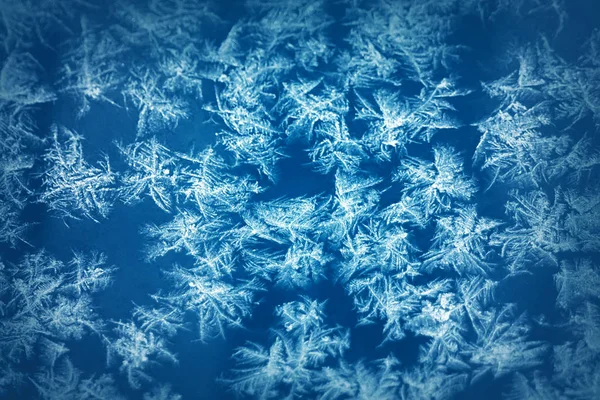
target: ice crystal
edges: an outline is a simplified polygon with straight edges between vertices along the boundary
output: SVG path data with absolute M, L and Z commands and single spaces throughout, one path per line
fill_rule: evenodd
M 116 186 L 117 174 L 113 172 L 107 157 L 103 161 L 99 161 L 96 166 L 89 164 L 84 157 L 82 142 L 84 138 L 75 132 L 63 127 L 53 125 L 51 130 L 52 136 L 52 145 L 43 156 L 48 166 L 44 174 L 43 181 L 44 190 L 40 196 L 40 201 L 44 203 L 61 217 L 69 217 L 78 219 L 82 216 L 99 222 L 99 218 L 106 218 L 112 208 L 116 195 Z
M 312 393 L 312 382 L 320 375 L 320 371 L 328 359 L 339 357 L 349 346 L 348 332 L 339 327 L 329 328 L 324 323 L 324 303 L 319 303 L 305 297 L 301 301 L 283 304 L 277 311 L 281 318 L 277 328 L 273 330 L 274 339 L 268 348 L 253 342 L 237 349 L 233 356 L 238 365 L 232 378 L 223 380 L 236 392 L 258 398 L 292 398 Z

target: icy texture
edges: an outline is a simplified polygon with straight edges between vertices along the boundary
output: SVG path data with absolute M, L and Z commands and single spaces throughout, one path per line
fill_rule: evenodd
M 0 0 L 0 396 L 9 398 L 88 399 L 274 398 L 279 399 L 453 399 L 457 398 L 584 399 L 600 397 L 600 181 L 600 38 L 594 1 L 532 0 L 284 0 L 237 0 L 230 2 L 198 0 Z

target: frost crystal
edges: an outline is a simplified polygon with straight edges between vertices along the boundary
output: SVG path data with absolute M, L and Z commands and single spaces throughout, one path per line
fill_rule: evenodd
M 254 297 L 257 292 L 262 290 L 262 286 L 256 281 L 232 284 L 223 279 L 214 278 L 204 275 L 202 270 L 198 268 L 190 270 L 177 266 L 168 274 L 176 284 L 177 291 L 155 296 L 157 298 L 175 307 L 195 315 L 199 339 L 205 341 L 215 337 L 225 337 L 225 327 L 242 327 L 242 318 L 249 316 L 255 303 Z
M 224 380 L 235 392 L 262 399 L 273 398 L 291 398 L 311 394 L 313 390 L 312 382 L 320 376 L 322 368 L 328 360 L 338 357 L 350 346 L 348 332 L 338 327 L 329 329 L 324 323 L 324 303 L 319 303 L 304 297 L 301 301 L 283 304 L 277 311 L 281 318 L 277 328 L 273 330 L 274 341 L 268 348 L 253 342 L 237 349 L 233 356 L 238 366 L 233 371 L 233 377 Z
M 44 190 L 41 194 L 40 201 L 47 204 L 50 209 L 56 212 L 62 217 L 69 217 L 77 219 L 82 216 L 98 222 L 100 217 L 106 218 L 111 210 L 116 195 L 115 190 L 117 175 L 112 171 L 107 156 L 103 161 L 99 161 L 96 166 L 90 165 L 84 158 L 82 146 L 83 137 L 69 129 L 53 125 L 52 130 L 52 145 L 45 154 L 44 158 L 48 166 L 43 177 Z
M 2 273 L 8 272 L 5 279 L 6 289 L 1 292 L 2 300 L 2 319 L 0 323 L 0 359 L 16 362 L 34 355 L 34 348 L 43 338 L 42 347 L 53 346 L 55 342 L 79 339 L 89 332 L 100 334 L 103 329 L 103 325 L 92 305 L 91 293 L 104 289 L 112 279 L 110 275 L 113 269 L 105 266 L 105 256 L 101 254 L 92 254 L 88 256 L 76 253 L 72 261 L 66 265 L 43 252 L 26 255 L 19 264 L 11 267 Z
M 132 388 L 139 388 L 144 381 L 151 381 L 151 378 L 145 371 L 151 363 L 161 360 L 168 361 L 174 363 L 178 362 L 176 356 L 167 349 L 165 341 L 158 335 L 152 331 L 140 329 L 134 321 L 129 322 L 117 322 L 115 330 L 118 337 L 114 342 L 110 343 L 109 350 L 122 359 L 120 367 L 121 372 L 126 374 L 129 383 Z
M 59 83 L 62 91 L 73 94 L 80 101 L 78 116 L 84 116 L 90 109 L 92 101 L 102 101 L 114 105 L 118 105 L 109 96 L 116 91 L 121 83 L 122 75 L 115 58 L 122 56 L 125 50 L 124 46 L 120 45 L 109 33 L 91 26 L 86 16 L 81 16 L 80 21 L 81 34 L 77 42 L 72 43 L 63 56 L 65 61 Z
M 146 141 L 134 143 L 128 146 L 117 145 L 131 168 L 131 172 L 122 178 L 121 197 L 124 203 L 131 204 L 141 200 L 146 191 L 157 206 L 166 212 L 170 212 L 172 201 L 171 197 L 178 183 L 179 174 L 177 158 L 171 151 L 159 143 L 155 137 Z
M 123 92 L 124 99 L 130 99 L 135 107 L 139 110 L 137 129 L 137 137 L 142 137 L 159 131 L 162 129 L 173 129 L 177 127 L 179 121 L 188 117 L 188 113 L 186 105 L 181 99 L 168 95 L 162 87 L 158 75 L 149 70 L 144 70 L 132 74 L 132 77 Z
M 450 147 L 437 145 L 434 149 L 434 161 L 430 162 L 416 158 L 408 158 L 394 175 L 394 180 L 404 184 L 403 196 L 418 201 L 421 205 L 421 212 L 425 218 L 447 211 L 458 202 L 467 202 L 471 200 L 477 191 L 476 183 L 464 173 L 461 157 Z

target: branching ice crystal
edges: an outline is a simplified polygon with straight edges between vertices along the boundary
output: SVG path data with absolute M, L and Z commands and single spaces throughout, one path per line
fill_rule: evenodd
M 92 254 L 88 256 L 77 253 L 69 264 L 65 264 L 53 258 L 44 251 L 25 256 L 19 264 L 1 271 L 7 288 L 0 293 L 2 297 L 2 319 L 0 323 L 0 360 L 18 362 L 24 358 L 30 358 L 34 353 L 34 347 L 43 337 L 48 339 L 42 346 L 51 345 L 57 341 L 79 339 L 88 332 L 100 334 L 103 329 L 103 324 L 92 307 L 91 293 L 104 289 L 113 280 L 110 276 L 113 269 L 105 266 L 106 258 L 101 254 Z
M 72 364 L 71 360 L 66 356 L 59 356 L 58 360 L 52 360 L 51 364 L 46 366 L 42 371 L 36 373 L 34 377 L 30 379 L 41 397 L 45 400 L 119 400 L 126 399 L 118 391 L 113 377 L 108 374 L 103 374 L 97 377 L 92 375 L 88 378 L 84 378 L 82 372 Z
M 173 194 L 178 185 L 179 176 L 178 157 L 167 148 L 158 142 L 157 138 L 153 137 L 146 141 L 138 142 L 125 146 L 117 144 L 120 151 L 131 168 L 131 172 L 122 177 L 121 198 L 126 205 L 141 201 L 143 195 L 147 192 L 157 206 L 166 212 L 171 212 Z
M 321 375 L 321 369 L 328 360 L 341 356 L 350 345 L 348 332 L 339 327 L 329 328 L 324 323 L 324 303 L 318 303 L 308 298 L 304 298 L 300 301 L 284 304 L 277 311 L 281 319 L 273 333 L 274 339 L 271 345 L 267 348 L 259 344 L 251 343 L 237 349 L 233 356 L 238 366 L 233 372 L 233 377 L 224 380 L 235 392 L 262 399 L 275 398 L 293 398 L 305 395 L 310 395 L 313 391 L 312 382 Z
M 515 315 L 516 311 L 514 305 L 508 305 L 500 309 L 492 311 L 483 315 L 481 321 L 474 321 L 473 327 L 477 336 L 476 343 L 469 343 L 464 351 L 469 363 L 474 367 L 474 381 L 489 371 L 495 378 L 513 371 L 536 367 L 542 364 L 544 355 L 548 350 L 548 345 L 543 342 L 526 339 L 530 329 L 523 314 L 519 316 Z
M 176 128 L 180 120 L 185 119 L 189 116 L 185 102 L 181 99 L 166 93 L 161 84 L 159 75 L 148 69 L 140 71 L 132 72 L 132 76 L 122 94 L 126 100 L 131 100 L 133 104 L 139 111 L 136 136 L 139 138 L 159 131 L 162 129 L 170 130 Z
M 10 103 L 14 107 L 24 107 L 48 102 L 54 100 L 55 96 L 47 85 L 43 84 L 42 76 L 44 72 L 42 64 L 30 53 L 17 50 L 13 50 L 6 58 L 3 63 L 0 73 L 0 102 L 5 103 Z
M 142 383 L 152 381 L 151 377 L 145 371 L 150 365 L 158 360 L 177 363 L 177 357 L 167 349 L 165 340 L 161 338 L 160 334 L 156 334 L 151 330 L 145 330 L 140 328 L 133 320 L 129 322 L 116 322 L 115 330 L 118 338 L 113 342 L 109 344 L 109 351 L 115 354 L 122 359 L 120 367 L 121 372 L 126 374 L 129 384 L 133 388 L 140 388 Z
M 398 391 L 401 384 L 401 373 L 399 369 L 400 362 L 393 356 L 388 356 L 387 358 L 375 360 L 374 362 L 368 363 L 361 361 L 352 364 L 342 360 L 339 366 L 333 367 L 325 367 L 319 378 L 320 382 L 315 389 L 321 400 L 350 399 L 366 400 L 375 398 L 385 400 L 390 400 L 398 398 Z
M 247 282 L 239 282 L 231 283 L 224 279 L 213 278 L 204 274 L 201 268 L 187 269 L 176 265 L 168 274 L 175 283 L 177 290 L 163 294 L 156 295 L 155 298 L 189 313 L 195 314 L 199 340 L 206 341 L 215 337 L 225 337 L 225 328 L 230 327 L 243 327 L 242 319 L 250 315 L 253 307 L 256 303 L 255 297 L 257 292 L 263 290 L 262 285 L 255 280 Z
M 89 111 L 91 106 L 90 101 L 102 101 L 117 106 L 114 100 L 109 97 L 112 93 L 116 92 L 122 82 L 123 71 L 120 70 L 120 64 L 115 60 L 124 55 L 126 48 L 117 41 L 106 31 L 102 31 L 90 24 L 86 16 L 81 16 L 80 21 L 81 36 L 66 51 L 63 57 L 66 62 L 62 69 L 59 83 L 61 90 L 76 96 L 80 103 L 77 115 L 81 117 Z
M 552 202 L 542 190 L 525 193 L 517 192 L 512 194 L 513 200 L 506 202 L 506 212 L 512 220 L 513 224 L 491 236 L 491 244 L 501 246 L 501 253 L 508 263 L 508 269 L 515 270 L 525 269 L 530 265 L 558 265 L 557 256 L 559 252 L 568 251 L 576 251 L 578 247 L 577 241 L 571 236 L 565 226 L 565 217 L 567 210 L 562 193 L 557 189 L 554 194 L 554 198 Z
M 418 312 L 429 299 L 436 300 L 439 295 L 445 293 L 449 290 L 450 284 L 448 280 L 433 281 L 426 286 L 415 286 L 400 277 L 392 277 L 379 273 L 374 273 L 369 277 L 353 279 L 347 284 L 348 293 L 353 296 L 356 309 L 359 316 L 358 321 L 359 325 L 373 324 L 381 320 L 384 321 L 383 331 L 386 341 L 401 340 L 406 336 L 406 332 L 410 330 L 408 323 Z
M 51 146 L 44 155 L 47 166 L 43 178 L 43 191 L 40 195 L 40 201 L 47 204 L 49 208 L 62 217 L 69 217 L 77 219 L 82 216 L 98 222 L 101 217 L 106 219 L 112 207 L 116 196 L 116 188 L 117 174 L 112 171 L 107 157 L 95 166 L 90 165 L 84 158 L 82 146 L 83 137 L 75 132 L 63 127 L 53 125 L 51 129 Z
M 199 99 L 202 99 L 203 78 L 210 78 L 209 72 L 198 71 L 200 68 L 198 61 L 200 52 L 192 45 L 188 45 L 181 51 L 172 51 L 172 53 L 165 56 L 161 63 L 161 70 L 167 77 L 164 82 L 164 88 L 173 94 L 182 93 L 189 94 Z
M 404 184 L 402 192 L 404 198 L 416 199 L 421 206 L 420 213 L 426 218 L 449 211 L 453 205 L 470 201 L 478 190 L 474 181 L 465 174 L 461 157 L 455 150 L 447 146 L 435 146 L 434 151 L 434 161 L 430 162 L 419 158 L 407 158 L 394 175 L 393 179 Z
M 557 305 L 566 309 L 571 309 L 582 301 L 586 300 L 590 300 L 598 297 L 597 288 L 600 283 L 600 273 L 595 263 L 590 259 L 581 259 L 572 261 L 563 261 L 561 264 L 561 269 L 555 276 L 555 280 L 558 291 Z
M 455 84 L 449 79 L 444 79 L 431 89 L 423 89 L 417 98 L 412 98 L 399 95 L 398 91 L 378 90 L 373 94 L 374 104 L 372 104 L 357 92 L 359 106 L 356 110 L 356 119 L 368 121 L 370 129 L 363 138 L 364 142 L 379 159 L 390 161 L 395 151 L 405 155 L 407 144 L 414 141 L 430 141 L 437 130 L 456 128 L 460 125 L 450 114 L 455 109 L 448 99 L 467 95 L 470 91 L 456 88 Z
M 496 182 L 538 186 L 553 177 L 555 168 L 561 161 L 561 157 L 566 155 L 570 142 L 568 136 L 543 136 L 540 130 L 551 122 L 543 103 L 529 109 L 517 101 L 509 105 L 478 125 L 482 135 L 474 155 L 475 163 L 481 165 L 482 169 L 491 171 L 493 175 L 489 186 L 493 186 Z
M 350 278 L 365 277 L 381 272 L 401 275 L 415 273 L 419 263 L 417 259 L 418 248 L 411 242 L 411 238 L 408 232 L 400 227 L 386 224 L 379 220 L 372 219 L 359 228 L 356 234 L 346 237 L 340 250 L 344 260 L 341 270 L 337 274 L 340 281 L 347 282 Z
M 495 232 L 501 223 L 487 218 L 478 217 L 475 206 L 469 206 L 456 210 L 456 215 L 442 217 L 437 220 L 436 231 L 431 248 L 424 256 L 424 269 L 429 270 L 437 268 L 446 269 L 454 269 L 459 275 L 468 274 L 487 274 L 492 266 L 488 258 L 491 250 L 488 246 L 490 235 Z
M 168 337 L 174 336 L 178 331 L 184 329 L 183 316 L 183 310 L 168 304 L 164 304 L 158 308 L 146 306 L 136 306 L 133 311 L 133 317 L 142 324 L 140 327 L 143 331 L 149 331 L 164 335 Z

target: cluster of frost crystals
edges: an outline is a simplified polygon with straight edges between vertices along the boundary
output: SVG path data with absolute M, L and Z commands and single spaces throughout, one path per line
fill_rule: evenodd
M 220 17 L 214 13 L 211 3 L 200 0 L 186 1 L 182 0 L 164 1 L 151 0 L 147 2 L 138 3 L 117 0 L 114 6 L 115 21 L 111 28 L 123 43 L 145 51 L 153 57 L 159 57 L 174 48 L 182 48 L 187 44 L 196 42 L 202 39 L 201 32 L 203 25 L 209 26 L 220 21 Z M 177 20 L 177 24 L 172 23 Z
M 0 243 L 7 243 L 14 248 L 21 243 L 27 243 L 26 235 L 29 225 L 21 220 L 20 215 L 33 194 L 29 180 L 29 173 L 34 164 L 34 157 L 24 150 L 34 143 L 39 143 L 39 139 L 33 134 L 34 123 L 30 114 L 27 110 L 15 112 L 0 105 L 0 213 L 3 223 L 0 228 Z
M 451 1 L 434 2 L 430 1 L 421 2 L 413 1 L 399 2 L 377 1 L 372 3 L 366 2 L 351 2 L 347 17 L 352 28 L 349 40 L 353 52 L 343 59 L 348 65 L 341 68 L 348 68 L 347 77 L 349 84 L 365 87 L 369 87 L 377 83 L 396 86 L 401 84 L 400 72 L 409 79 L 426 87 L 431 87 L 444 70 L 452 67 L 454 63 L 460 59 L 460 53 L 465 49 L 452 43 L 448 38 L 453 32 L 453 26 L 463 13 L 467 14 L 471 11 L 468 5 L 463 7 Z M 449 8 L 455 5 L 456 9 L 449 12 Z
M 31 173 L 36 159 L 31 149 L 43 143 L 36 133 L 35 108 L 56 99 L 49 85 L 43 81 L 44 68 L 34 56 L 24 48 L 15 49 L 6 42 L 7 47 L 0 55 L 2 61 L 0 67 L 0 218 L 4 221 L 0 225 L 0 243 L 16 248 L 20 245 L 28 243 L 26 236 L 30 224 L 22 221 L 23 208 L 29 204 L 34 193 L 31 182 Z
M 544 355 L 548 349 L 548 345 L 544 342 L 528 340 L 527 335 L 530 330 L 525 321 L 524 315 L 515 316 L 514 306 L 508 305 L 503 308 L 489 312 L 484 313 L 479 320 L 472 321 L 477 337 L 475 343 L 468 344 L 465 352 L 471 363 L 475 366 L 473 379 L 477 381 L 484 373 L 490 373 L 496 378 L 516 370 L 526 369 L 542 365 L 544 359 Z
M 189 360 L 189 345 L 202 356 L 213 343 L 250 337 L 254 339 L 233 351 L 233 367 L 222 374 L 221 385 L 243 398 L 400 399 L 448 399 L 465 397 L 497 383 L 509 398 L 597 398 L 600 392 L 600 314 L 599 299 L 600 203 L 598 131 L 600 123 L 600 32 L 581 27 L 587 36 L 580 48 L 560 49 L 573 25 L 568 13 L 576 7 L 562 0 L 387 0 L 297 1 L 241 0 L 232 7 L 204 0 L 84 0 L 0 1 L 0 250 L 9 249 L 0 261 L 0 391 L 24 388 L 49 399 L 121 399 L 116 386 L 127 386 L 143 399 L 179 400 L 177 382 L 163 382 L 156 376 Z M 138 273 L 120 272 L 123 293 L 136 299 L 124 315 L 97 308 L 93 294 L 108 289 L 114 276 L 103 252 L 74 253 L 70 262 L 60 262 L 45 251 L 34 251 L 43 235 L 29 235 L 40 222 L 42 232 L 57 227 L 30 209 L 60 217 L 83 232 L 114 226 L 109 213 L 124 215 L 139 235 L 121 248 L 142 257 L 157 277 L 134 287 L 156 286 L 143 296 L 129 288 Z M 90 334 L 108 348 L 107 370 L 93 375 L 77 363 L 76 342 Z M 276 308 L 269 336 L 260 338 L 262 314 Z M 104 230 L 98 248 L 120 237 Z M 513 31 L 512 25 L 532 27 L 531 32 Z M 553 315 L 542 301 L 557 302 Z M 141 250 L 128 245 L 143 240 Z
M 7 289 L 1 294 L 11 300 L 3 302 L 2 335 L 7 339 L 2 346 L 2 357 L 6 360 L 19 360 L 32 354 L 33 347 L 40 337 L 48 337 L 59 341 L 79 338 L 87 332 L 98 332 L 103 325 L 90 310 L 92 300 L 89 293 L 102 289 L 110 282 L 111 267 L 105 267 L 105 259 L 103 255 L 93 253 L 89 258 L 77 253 L 72 262 L 67 265 L 42 252 L 27 255 L 18 265 L 6 268 L 2 273 L 6 275 Z
M 363 360 L 353 364 L 343 361 L 336 367 L 324 367 L 317 389 L 322 400 L 337 399 L 356 399 L 365 400 L 375 398 L 385 400 L 391 400 L 397 398 L 397 393 L 400 381 L 400 377 L 398 369 L 400 363 L 394 356 L 386 357 L 388 358 L 376 360 L 368 365 Z
M 175 283 L 175 291 L 155 296 L 164 302 L 194 315 L 197 322 L 199 340 L 204 341 L 217 336 L 225 337 L 225 328 L 231 326 L 242 327 L 242 318 L 249 316 L 255 303 L 254 297 L 256 293 L 262 290 L 262 286 L 256 281 L 231 283 L 217 278 L 212 278 L 202 271 L 202 267 L 193 269 L 186 269 L 176 266 L 169 274 Z
M 597 49 L 598 33 L 594 32 L 584 45 L 578 60 L 574 61 L 568 61 L 561 57 L 552 47 L 550 40 L 546 37 L 542 36 L 539 41 L 520 50 L 518 55 L 520 65 L 518 71 L 490 85 L 491 94 L 509 98 L 515 98 L 527 91 L 526 96 L 549 101 L 556 120 L 571 126 L 591 115 L 597 127 L 600 109 L 600 98 L 597 89 L 600 77 L 600 67 L 595 59 Z
M 553 274 L 556 285 L 556 313 L 536 317 L 537 324 L 565 335 L 559 339 L 555 337 L 544 344 L 534 341 L 527 348 L 520 346 L 519 353 L 528 356 L 530 372 L 521 371 L 513 375 L 512 386 L 506 393 L 507 398 L 592 398 L 598 395 L 598 366 L 600 361 L 596 339 L 599 323 L 597 304 L 598 296 L 589 289 L 597 279 L 597 263 L 598 241 L 594 239 L 598 230 L 597 218 L 599 198 L 597 194 L 598 155 L 595 142 L 589 135 L 589 130 L 598 130 L 598 63 L 593 59 L 597 51 L 598 35 L 595 30 L 574 56 L 558 50 L 553 37 L 546 34 L 513 49 L 512 71 L 497 79 L 483 83 L 483 91 L 501 103 L 495 111 L 476 125 L 482 134 L 474 155 L 474 165 L 488 174 L 489 189 L 509 188 L 505 206 L 505 223 L 491 233 L 490 244 L 498 249 L 505 268 L 511 271 L 511 276 L 537 275 L 543 270 Z M 503 375 L 502 368 L 518 361 L 519 357 L 506 355 L 519 340 L 514 339 L 495 349 L 485 345 L 485 354 L 473 354 L 472 362 L 488 366 L 486 374 Z M 522 323 L 525 318 L 522 314 L 510 328 L 502 319 L 515 320 L 514 310 L 505 309 L 494 316 L 493 327 L 495 342 L 502 343 L 511 336 L 520 336 L 519 330 L 529 330 Z M 559 37 L 567 25 L 565 5 L 561 2 L 550 2 L 527 11 L 558 16 L 558 26 L 554 34 Z M 523 2 L 521 10 L 528 10 L 531 2 Z M 548 360 L 543 368 L 534 364 Z M 507 12 L 507 8 L 500 6 L 498 13 Z
M 478 126 L 482 134 L 474 156 L 476 162 L 485 170 L 489 170 L 493 176 L 491 184 L 497 182 L 502 183 L 519 181 L 525 184 L 535 183 L 544 173 L 545 165 L 539 163 L 539 159 L 549 159 L 557 153 L 564 152 L 567 142 L 563 139 L 542 136 L 539 129 L 551 123 L 542 106 L 528 108 L 518 102 L 514 102 Z
M 64 263 L 54 258 L 44 251 L 26 255 L 17 265 L 1 265 L 0 269 L 2 288 L 0 292 L 0 356 L 7 378 L 18 371 L 17 366 L 25 360 L 35 359 L 41 352 L 51 352 L 60 347 L 63 353 L 69 350 L 64 346 L 65 342 L 81 339 L 87 333 L 95 333 L 101 337 L 104 326 L 96 311 L 92 302 L 92 294 L 104 290 L 112 281 L 114 268 L 106 265 L 106 256 L 100 253 L 85 254 L 76 252 L 69 263 Z M 61 398 L 55 396 L 63 390 L 61 378 L 54 382 L 54 376 L 44 377 L 40 376 L 40 386 L 36 385 L 42 393 L 49 392 L 48 398 Z M 0 388 L 13 382 L 7 379 Z M 77 386 L 77 380 L 73 384 Z
M 304 296 L 301 300 L 281 305 L 276 311 L 280 321 L 272 331 L 273 338 L 269 346 L 251 343 L 237 349 L 233 355 L 237 365 L 233 377 L 224 380 L 235 392 L 255 398 L 293 398 L 305 396 L 314 396 L 314 381 L 322 375 L 326 363 L 341 356 L 350 346 L 349 333 L 340 327 L 330 327 L 325 324 L 324 304 Z
M 44 364 L 42 368 L 30 379 L 41 398 L 51 400 L 108 400 L 112 399 L 117 400 L 123 400 L 126 398 L 120 394 L 116 387 L 115 379 L 109 374 L 85 377 L 81 370 L 74 366 L 67 354 L 69 350 L 65 346 L 53 344 L 46 347 L 43 354 Z
M 363 137 L 363 142 L 378 158 L 384 161 L 391 161 L 394 153 L 406 154 L 406 145 L 415 140 L 430 142 L 433 136 L 438 130 L 459 128 L 460 124 L 453 115 L 454 107 L 450 100 L 456 97 L 461 97 L 469 94 L 469 90 L 457 89 L 451 79 L 445 78 L 429 87 L 425 87 L 415 98 L 406 98 L 388 90 L 377 90 L 373 95 L 373 103 L 368 101 L 357 93 L 361 106 L 356 108 L 356 120 L 369 121 L 369 129 Z
M 143 381 L 151 381 L 151 378 L 145 371 L 150 365 L 158 360 L 170 361 L 174 363 L 178 362 L 176 356 L 167 349 L 165 341 L 161 336 L 156 334 L 150 329 L 142 329 L 133 321 L 129 322 L 117 322 L 115 330 L 117 336 L 116 340 L 109 345 L 109 350 L 122 359 L 119 370 L 126 375 L 129 383 L 132 388 L 140 388 Z
M 119 364 L 119 371 L 126 376 L 129 386 L 133 389 L 138 389 L 154 380 L 148 370 L 152 367 L 163 363 L 178 364 L 177 355 L 168 348 L 169 343 L 168 338 L 174 336 L 181 330 L 186 329 L 183 310 L 164 301 L 157 296 L 153 296 L 156 302 L 153 306 L 147 305 L 135 305 L 132 312 L 132 318 L 125 321 L 113 321 L 114 326 L 112 334 L 105 337 L 107 348 L 107 365 Z M 144 398 L 155 399 L 153 398 L 179 399 L 178 395 L 171 393 L 170 385 L 160 384 L 151 391 L 145 394 Z
M 330 260 L 330 256 L 324 251 L 323 244 L 318 241 L 319 232 L 317 228 L 321 222 L 325 220 L 329 202 L 320 197 L 309 198 L 279 199 L 266 202 L 256 203 L 243 218 L 246 225 L 242 229 L 242 243 L 244 253 L 245 269 L 251 273 L 273 281 L 278 285 L 291 288 L 308 287 L 324 278 L 326 265 Z
M 558 290 L 557 305 L 563 308 L 567 309 L 578 304 L 582 301 L 585 301 L 597 297 L 595 289 L 600 278 L 600 273 L 591 259 L 586 258 L 575 260 L 563 261 L 561 265 L 560 270 L 555 276 L 555 280 Z
M 230 166 L 216 150 L 211 147 L 207 147 L 198 154 L 180 155 L 181 159 L 192 163 L 184 172 L 186 183 L 178 188 L 178 193 L 184 197 L 185 201 L 189 201 L 205 218 L 209 218 L 214 221 L 225 214 L 232 213 L 239 213 L 246 209 L 253 196 L 261 192 L 262 188 L 253 176 L 242 174 L 235 174 L 230 171 Z
M 6 49 L 21 47 L 29 48 L 40 45 L 53 50 L 53 43 L 47 40 L 52 34 L 61 33 L 72 33 L 72 23 L 78 14 L 76 10 L 80 7 L 89 12 L 94 6 L 89 2 L 81 0 L 44 0 L 40 1 L 30 0 L 20 2 L 2 1 L 2 41 Z
M 7 243 L 12 247 L 16 247 L 19 243 L 27 243 L 25 236 L 29 226 L 21 221 L 19 210 L 15 207 L 11 207 L 10 203 L 1 202 L 0 205 L 0 217 L 3 221 L 2 226 L 0 229 L 0 242 Z
M 371 277 L 354 279 L 346 286 L 349 294 L 353 296 L 359 319 L 359 325 L 374 324 L 383 319 L 384 323 L 383 330 L 385 341 L 397 341 L 405 338 L 408 332 L 412 332 L 427 336 L 435 335 L 427 332 L 428 327 L 421 324 L 428 324 L 430 329 L 435 329 L 437 322 L 443 322 L 448 319 L 451 313 L 456 306 L 452 304 L 451 285 L 450 280 L 436 280 L 424 286 L 417 286 L 396 276 L 385 275 L 378 273 Z
M 155 387 L 149 392 L 145 393 L 143 399 L 146 400 L 181 400 L 182 396 L 176 393 L 173 393 L 172 388 L 170 384 L 161 384 Z

